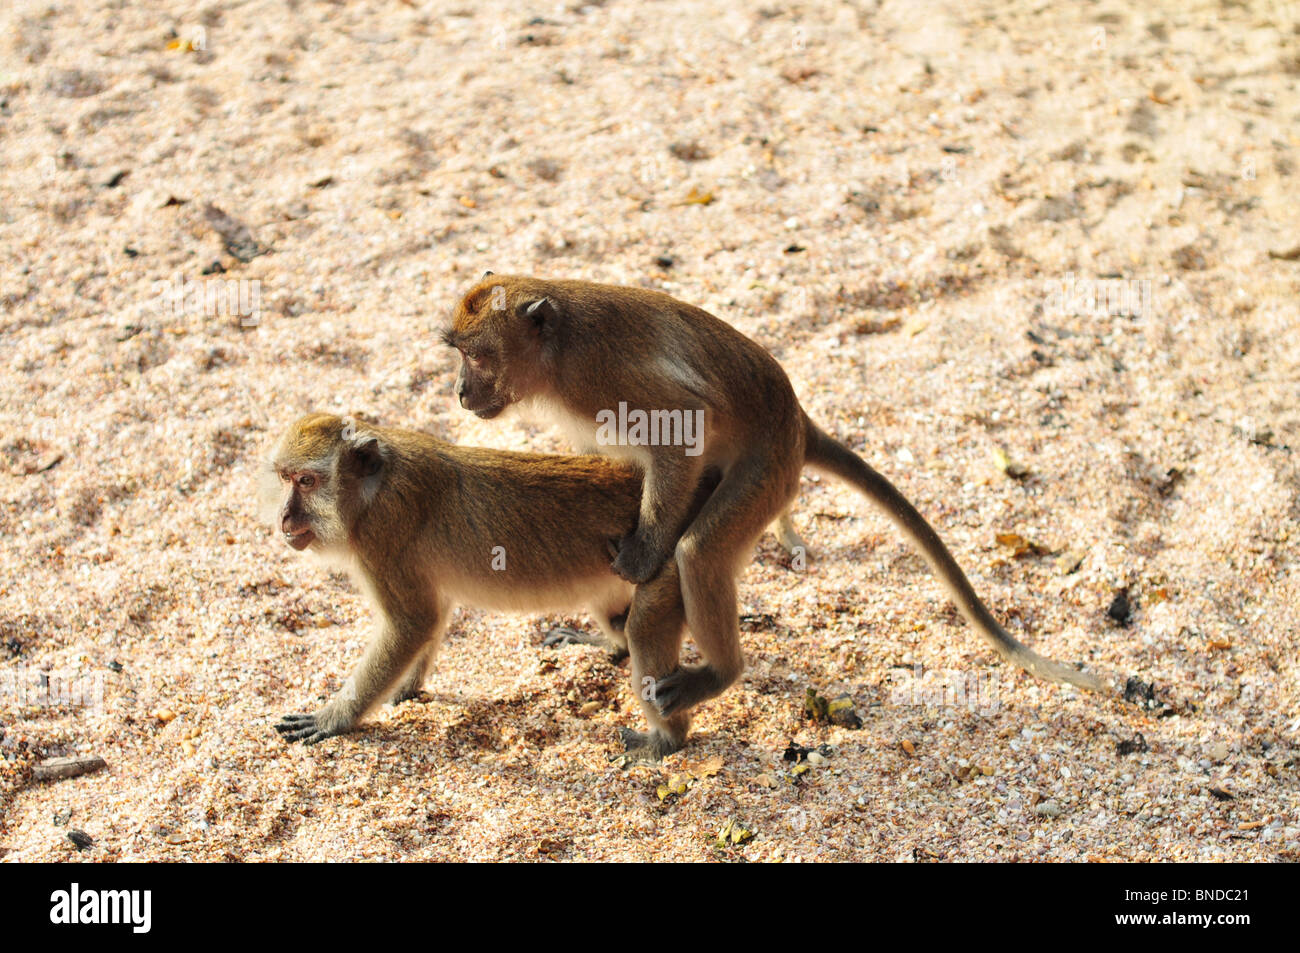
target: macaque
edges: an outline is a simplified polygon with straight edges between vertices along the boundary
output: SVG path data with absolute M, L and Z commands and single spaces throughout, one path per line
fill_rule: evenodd
M 601 456 L 568 457 L 456 447 L 424 433 L 368 426 L 335 416 L 314 413 L 296 422 L 279 438 L 260 477 L 263 514 L 292 549 L 311 551 L 347 569 L 375 609 L 377 629 L 345 687 L 316 712 L 286 715 L 275 727 L 288 739 L 312 744 L 352 729 L 366 713 L 384 700 L 410 698 L 420 690 L 455 605 L 514 611 L 589 610 L 603 633 L 596 642 L 613 651 L 630 650 L 633 687 L 652 726 L 649 733 L 624 731 L 624 742 L 634 757 L 656 759 L 682 746 L 689 727 L 689 711 L 663 717 L 648 696 L 649 685 L 675 668 L 683 635 L 684 615 L 675 566 L 635 588 L 608 570 L 612 544 L 635 527 L 642 479 L 634 467 Z M 701 502 L 716 484 L 716 475 L 706 472 L 694 494 Z
M 636 464 L 644 473 L 636 528 L 620 540 L 612 570 L 632 583 L 648 580 L 669 563 L 677 567 L 688 628 L 706 661 L 702 666 L 677 667 L 654 685 L 658 708 L 666 716 L 685 711 L 725 690 L 744 669 L 737 613 L 737 576 L 764 529 L 774 522 L 793 533 L 788 515 L 805 465 L 847 481 L 882 509 L 920 551 L 966 618 L 1004 658 L 1041 677 L 1095 691 L 1115 691 L 1097 677 L 1040 657 L 1015 640 L 991 615 L 934 529 L 885 477 L 816 426 L 804 412 L 783 369 L 765 349 L 710 313 L 654 290 L 488 273 L 460 301 L 442 338 L 462 357 L 455 389 L 461 406 L 488 420 L 515 405 L 528 415 L 559 425 L 581 450 L 595 450 Z M 702 473 L 713 468 L 721 479 L 694 517 L 687 517 Z

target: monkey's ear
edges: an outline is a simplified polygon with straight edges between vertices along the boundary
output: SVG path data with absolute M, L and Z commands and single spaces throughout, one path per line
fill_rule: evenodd
M 360 478 L 372 477 L 380 473 L 384 464 L 384 451 L 379 441 L 374 435 L 362 434 L 348 442 L 345 454 L 345 465 L 349 473 Z
M 522 318 L 527 317 L 539 331 L 552 327 L 561 315 L 555 303 L 551 299 L 544 297 L 522 301 L 516 306 L 516 315 Z
M 348 472 L 360 480 L 362 499 L 367 503 L 371 501 L 382 480 L 385 463 L 385 448 L 374 434 L 363 434 L 348 442 L 343 463 Z

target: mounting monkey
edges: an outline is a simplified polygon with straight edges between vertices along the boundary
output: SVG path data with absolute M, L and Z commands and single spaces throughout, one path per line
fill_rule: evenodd
M 784 538 L 802 470 L 807 465 L 848 482 L 882 508 L 918 548 L 966 618 L 1002 656 L 1038 676 L 1095 691 L 1114 691 L 1103 680 L 1037 656 L 1007 633 L 986 608 L 935 531 L 888 480 L 813 424 L 801 407 L 784 370 L 765 349 L 713 315 L 658 291 L 577 281 L 494 275 L 490 272 L 459 301 L 443 340 L 462 355 L 456 389 L 461 406 L 488 420 L 512 405 L 565 429 L 578 447 L 621 456 L 643 467 L 645 476 L 636 531 L 622 539 L 612 569 L 630 582 L 649 580 L 665 563 L 676 563 L 688 625 L 707 664 L 676 668 L 655 684 L 660 711 L 671 716 L 719 694 L 741 674 L 743 663 L 738 627 L 736 579 L 764 528 L 776 521 Z M 616 412 L 620 419 L 674 413 L 701 421 L 699 441 L 626 439 L 621 426 L 616 440 L 606 424 Z M 693 519 L 687 513 L 702 473 L 711 467 L 720 471 L 721 481 Z

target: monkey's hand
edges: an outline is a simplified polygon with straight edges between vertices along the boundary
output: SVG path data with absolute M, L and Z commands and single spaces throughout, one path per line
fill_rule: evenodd
M 671 555 L 670 551 L 639 530 L 618 542 L 618 554 L 611 566 L 612 570 L 622 578 L 634 584 L 644 583 L 655 575 Z
M 287 742 L 300 741 L 307 745 L 315 744 L 327 738 L 345 733 L 351 729 L 352 724 L 332 714 L 327 706 L 313 714 L 295 713 L 284 716 L 274 727 Z

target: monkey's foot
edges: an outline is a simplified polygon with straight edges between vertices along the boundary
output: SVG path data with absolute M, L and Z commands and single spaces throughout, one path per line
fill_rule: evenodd
M 288 742 L 299 741 L 307 745 L 315 744 L 327 738 L 345 733 L 347 728 L 327 728 L 318 714 L 295 713 L 284 716 L 274 727 Z
M 611 569 L 622 578 L 634 584 L 644 583 L 654 576 L 668 559 L 670 554 L 653 545 L 639 533 L 635 533 L 622 539 L 619 543 L 617 556 L 611 565 Z
M 687 711 L 700 702 L 717 694 L 716 685 L 717 680 L 709 666 L 687 667 L 679 666 L 654 683 L 651 701 L 665 719 L 679 712 Z
M 589 645 L 604 649 L 610 653 L 613 661 L 617 662 L 621 661 L 628 656 L 627 648 L 614 644 L 601 634 L 595 634 L 566 627 L 555 627 L 549 631 L 543 641 L 542 646 L 550 648 L 557 648 L 567 645 Z
M 405 701 L 428 702 L 432 700 L 432 695 L 420 688 L 414 688 L 395 693 L 392 697 L 391 704 L 396 705 Z
M 640 732 L 624 728 L 620 733 L 626 751 L 616 758 L 622 768 L 638 762 L 658 762 L 664 757 L 681 749 L 684 745 L 675 742 L 658 732 Z

